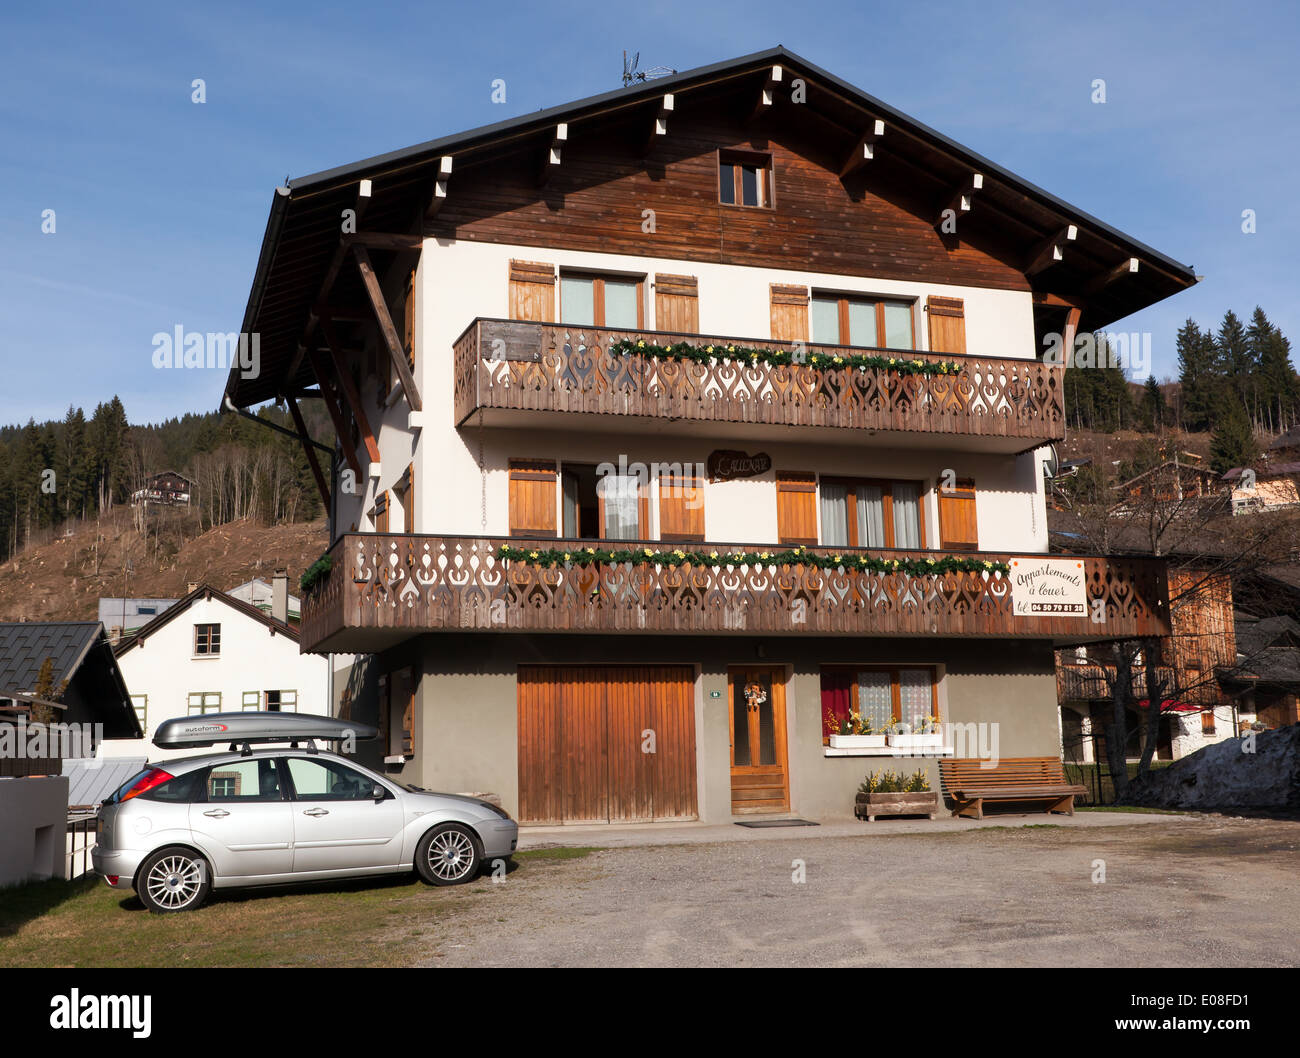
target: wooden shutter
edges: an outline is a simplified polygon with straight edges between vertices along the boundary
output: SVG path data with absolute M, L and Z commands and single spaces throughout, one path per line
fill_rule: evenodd
M 809 293 L 807 287 L 776 284 L 770 284 L 771 308 L 771 336 L 774 341 L 807 341 L 809 332 Z
M 936 296 L 928 296 L 927 301 L 927 311 L 929 318 L 930 351 L 942 353 L 966 354 L 966 340 L 964 320 L 964 303 L 962 299 Z
M 509 526 L 511 535 L 533 535 L 556 536 L 556 468 L 553 461 L 520 459 L 509 461 Z
M 660 472 L 659 483 L 659 535 L 661 540 L 704 541 L 703 481 L 693 473 Z
M 414 289 L 416 273 L 413 269 L 407 279 L 404 298 L 404 347 L 410 368 L 414 371 L 415 363 L 414 345 L 415 341 L 415 302 Z
M 414 670 L 408 667 L 397 672 L 393 681 L 394 687 L 394 697 L 397 705 L 402 708 L 401 729 L 401 754 L 409 759 L 414 756 L 416 743 L 415 738 L 415 687 Z
M 555 272 L 552 264 L 511 260 L 509 267 L 509 314 L 511 319 L 538 322 L 555 322 Z
M 971 479 L 958 479 L 951 490 L 938 489 L 940 544 L 941 549 L 959 551 L 978 551 L 978 535 L 976 517 L 975 485 Z
M 376 500 L 374 521 L 376 533 L 387 533 L 389 529 L 389 495 L 388 491 L 381 492 Z
M 816 519 L 816 479 L 813 473 L 786 471 L 778 471 L 776 475 L 777 493 L 778 535 L 781 543 L 794 544 L 817 545 Z
M 655 324 L 657 330 L 688 334 L 699 334 L 699 322 L 698 281 L 696 277 L 670 274 L 655 274 Z
M 408 466 L 402 477 L 395 486 L 394 490 L 403 509 L 404 521 L 403 531 L 412 534 L 415 530 L 415 513 L 414 509 L 415 497 L 415 490 L 413 468 L 413 464 Z

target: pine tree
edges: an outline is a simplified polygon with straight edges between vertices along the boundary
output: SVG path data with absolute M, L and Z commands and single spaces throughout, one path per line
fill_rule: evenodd
M 1241 404 L 1235 399 L 1235 395 L 1225 394 L 1220 406 L 1210 446 L 1212 468 L 1221 474 L 1235 468 L 1247 467 L 1258 457 L 1258 450 L 1250 422 Z
M 1144 385 L 1142 397 L 1138 412 L 1138 420 L 1142 429 L 1152 432 L 1160 432 L 1168 421 L 1168 412 L 1163 392 L 1153 375 L 1148 377 Z
M 1257 306 L 1245 334 L 1252 361 L 1256 388 L 1258 392 L 1260 423 L 1277 432 L 1284 432 L 1294 423 L 1300 402 L 1300 381 L 1290 361 L 1290 344 L 1280 330 L 1271 324 L 1261 308 Z
M 1245 327 L 1233 311 L 1228 309 L 1225 313 L 1215 340 L 1215 348 L 1220 369 L 1223 375 L 1227 390 L 1231 392 L 1253 420 L 1257 397 L 1252 391 L 1253 361 Z
M 1182 426 L 1190 432 L 1204 431 L 1212 426 L 1216 399 L 1221 386 L 1221 376 L 1216 358 L 1212 335 L 1201 332 L 1197 324 L 1189 318 L 1179 330 L 1176 341 L 1178 356 L 1181 397 Z

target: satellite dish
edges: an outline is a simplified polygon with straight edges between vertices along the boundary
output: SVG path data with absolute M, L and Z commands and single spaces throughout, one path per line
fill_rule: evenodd
M 1059 455 L 1056 449 L 1055 445 L 1049 445 L 1049 453 L 1042 465 L 1042 470 L 1044 477 L 1050 480 L 1055 478 L 1059 470 L 1060 462 Z

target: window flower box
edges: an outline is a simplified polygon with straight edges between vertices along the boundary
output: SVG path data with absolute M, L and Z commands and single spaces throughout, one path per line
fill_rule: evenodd
M 883 734 L 868 734 L 850 735 L 833 734 L 829 736 L 830 748 L 846 749 L 885 748 L 887 744 L 887 736 Z
M 855 817 L 872 822 L 878 816 L 911 816 L 924 815 L 933 820 L 938 815 L 938 791 L 924 791 L 922 792 L 857 793 L 855 805 Z

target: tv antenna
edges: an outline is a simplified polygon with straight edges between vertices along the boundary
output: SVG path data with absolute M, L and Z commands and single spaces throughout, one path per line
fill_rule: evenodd
M 635 52 L 629 64 L 627 51 L 623 50 L 623 72 L 622 77 L 624 88 L 636 82 L 642 82 L 677 73 L 677 70 L 662 66 L 652 67 L 642 71 L 637 69 L 639 62 L 639 52 Z

